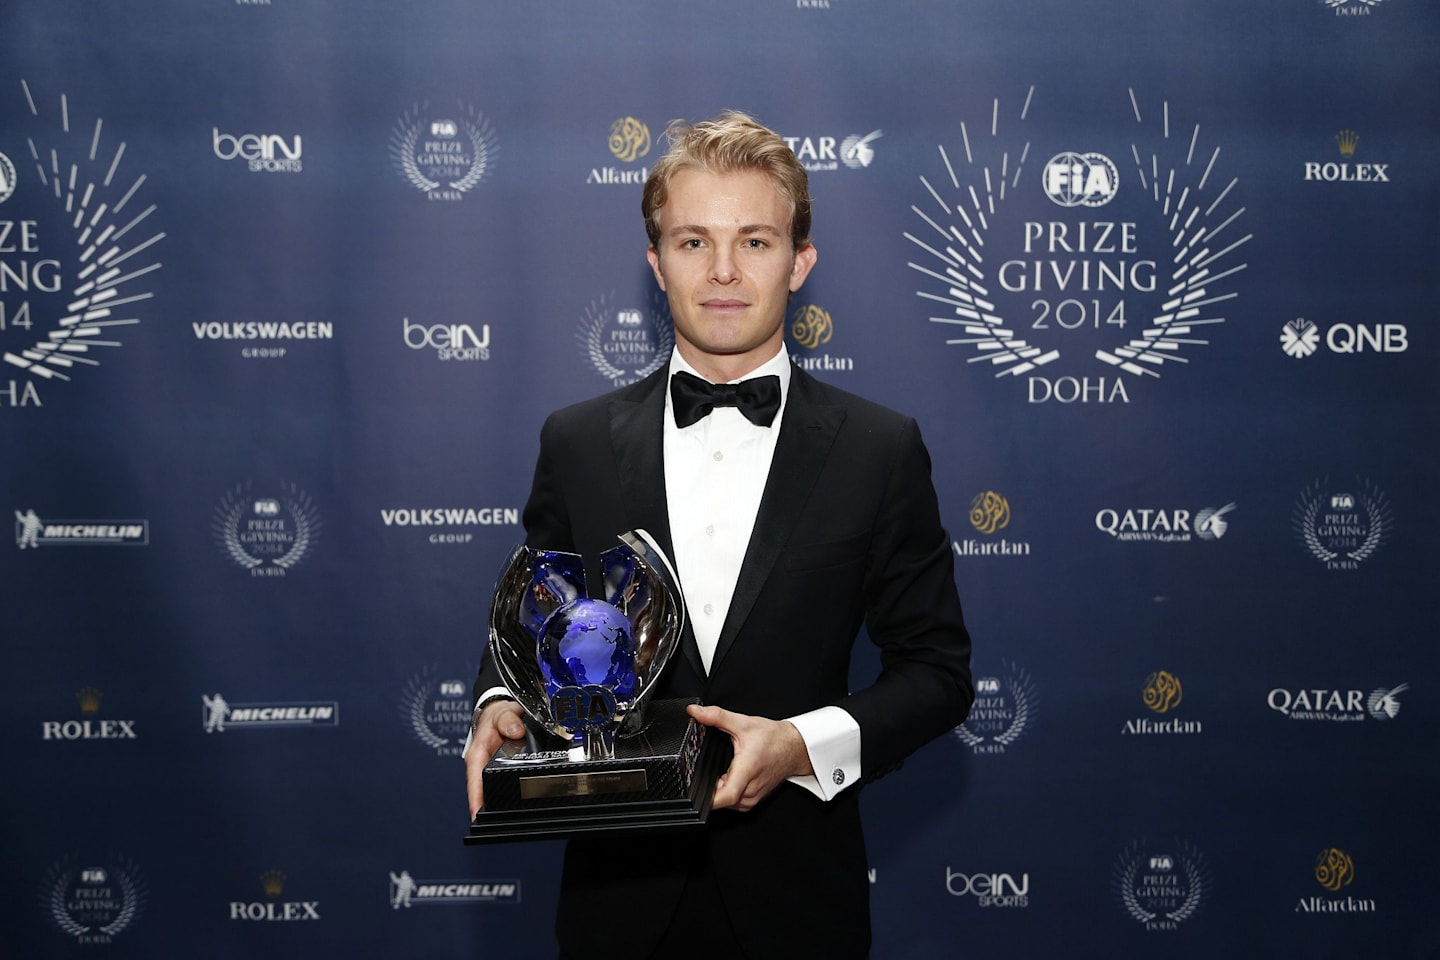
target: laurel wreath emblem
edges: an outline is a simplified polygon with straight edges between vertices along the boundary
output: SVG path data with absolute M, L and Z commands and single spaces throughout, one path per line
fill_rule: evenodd
M 96 926 L 81 923 L 72 916 L 67 905 L 68 894 L 78 874 L 75 855 L 65 857 L 50 868 L 42 885 L 41 904 L 47 908 L 56 923 L 65 934 L 78 938 L 96 931 L 110 938 L 119 933 L 135 920 L 143 906 L 148 890 L 137 866 L 127 858 L 112 853 L 105 863 L 108 880 L 119 887 L 121 905 L 109 922 Z
M 1334 549 L 1322 539 L 1318 531 L 1318 522 L 1329 488 L 1328 478 L 1315 481 L 1306 487 L 1297 503 L 1292 515 L 1292 526 L 1304 545 L 1319 560 L 1328 563 L 1342 556 L 1357 562 L 1363 562 L 1375 554 L 1388 538 L 1394 524 L 1393 510 L 1387 497 L 1370 481 L 1357 477 L 1356 484 L 1360 491 L 1355 506 L 1356 512 L 1363 516 L 1366 533 L 1359 545 L 1349 550 Z
M 1027 729 L 1033 717 L 1038 701 L 1034 684 L 1028 672 L 1008 660 L 1001 660 L 1004 671 L 1006 688 L 1010 695 L 1012 716 L 1007 727 L 999 733 L 991 736 L 974 733 L 964 723 L 954 728 L 954 735 L 965 745 L 974 748 L 989 741 L 1006 747 L 1019 739 Z
M 403 176 L 416 188 L 427 193 L 445 187 L 460 193 L 466 192 L 484 180 L 499 150 L 490 122 L 479 109 L 458 101 L 458 128 L 468 141 L 472 151 L 467 170 L 462 177 L 445 183 L 428 176 L 417 160 L 417 146 L 431 112 L 429 102 L 422 102 L 414 105 L 403 113 L 392 132 L 389 149 L 392 159 Z
M 1146 925 L 1160 917 L 1178 923 L 1195 915 L 1203 904 L 1209 892 L 1210 880 L 1207 862 L 1194 846 L 1183 841 L 1175 840 L 1174 848 L 1177 852 L 1174 857 L 1185 876 L 1185 892 L 1178 905 L 1170 910 L 1152 909 L 1136 891 L 1135 880 L 1146 857 L 1145 844 L 1131 844 L 1118 860 L 1113 875 L 1114 887 L 1123 907 L 1135 919 Z
M 457 752 L 465 740 L 465 736 L 445 737 L 435 732 L 427 718 L 427 705 L 436 694 L 436 680 L 439 675 L 438 665 L 432 664 L 406 682 L 399 701 L 400 713 L 408 722 L 413 732 L 422 743 L 439 754 L 448 747 Z M 468 700 L 462 697 L 459 701 L 464 709 L 469 707 Z M 474 676 L 474 665 L 468 667 L 465 675 Z
M 269 559 L 252 555 L 239 537 L 239 524 L 248 506 L 253 503 L 252 484 L 248 482 L 239 485 L 225 495 L 215 513 L 212 530 L 223 549 L 236 563 L 247 569 L 254 569 L 268 563 L 287 571 L 301 561 L 318 537 L 321 521 L 311 498 L 292 483 L 281 483 L 280 501 L 290 516 L 294 527 L 294 536 L 287 550 L 279 556 Z
M 960 123 L 962 154 L 953 158 L 943 144 L 938 147 L 946 178 L 937 185 L 923 174 L 919 179 L 931 201 L 928 210 L 913 204 L 911 209 L 929 229 L 903 235 L 928 256 L 925 262 L 909 262 L 907 266 L 935 282 L 930 289 L 916 289 L 916 295 L 948 310 L 927 320 L 957 330 L 945 343 L 973 348 L 968 362 L 990 364 L 996 378 L 1026 374 L 1061 358 L 1060 347 L 1043 347 L 1018 334 L 997 306 L 990 286 L 995 274 L 986 264 L 987 238 L 1003 209 L 1009 192 L 1018 189 L 1032 143 L 1003 126 L 999 98 L 993 102 L 988 138 L 982 130 L 973 140 L 967 123 Z M 1144 157 L 1138 141 L 1131 145 L 1141 188 L 1149 195 L 1170 237 L 1172 267 L 1164 297 L 1141 335 L 1108 349 L 1096 349 L 1094 357 L 1113 369 L 1137 377 L 1159 377 L 1163 364 L 1189 362 L 1184 353 L 1191 347 L 1208 344 L 1199 334 L 1226 319 L 1218 310 L 1238 295 L 1225 285 L 1247 264 L 1230 264 L 1231 256 L 1252 238 L 1234 235 L 1243 207 L 1230 212 L 1226 205 L 1237 178 L 1217 189 L 1211 181 L 1221 152 L 1217 146 L 1204 158 L 1200 152 L 1198 124 L 1185 142 L 1171 135 L 1169 104 L 1163 103 L 1160 118 L 1162 147 Z M 1014 125 L 1023 128 L 1035 91 L 1031 86 Z M 1145 125 L 1134 90 L 1129 96 L 1136 124 Z
M 652 295 L 644 321 L 654 337 L 655 348 L 652 355 L 642 364 L 632 370 L 616 366 L 605 353 L 603 347 L 603 334 L 612 321 L 616 294 L 612 291 L 587 305 L 577 336 L 581 347 L 597 372 L 617 386 L 642 379 L 658 370 L 669 361 L 674 344 L 673 325 L 669 318 L 668 305 L 662 296 Z

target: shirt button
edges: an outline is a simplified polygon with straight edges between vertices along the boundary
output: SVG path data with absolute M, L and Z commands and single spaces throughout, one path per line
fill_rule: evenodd
M 715 533 L 715 529 L 713 524 L 705 526 L 705 532 L 707 536 L 711 536 L 713 537 Z
M 720 451 L 716 450 L 712 455 L 713 459 L 718 462 L 724 460 L 724 454 Z
M 713 614 L 713 605 L 708 603 L 703 606 L 703 611 L 707 616 Z

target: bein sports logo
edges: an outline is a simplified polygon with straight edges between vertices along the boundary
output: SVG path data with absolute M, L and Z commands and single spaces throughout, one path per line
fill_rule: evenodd
M 479 333 L 468 323 L 433 324 L 428 326 L 412 322 L 406 317 L 401 319 L 405 345 L 413 350 L 432 349 L 439 360 L 486 361 L 490 359 L 490 328 L 488 324 L 481 324 Z
M 298 133 L 293 138 L 293 146 L 278 134 L 248 134 L 234 135 L 221 133 L 217 127 L 212 127 L 212 149 L 217 158 L 226 161 L 240 159 L 245 160 L 250 172 L 302 172 L 302 140 Z

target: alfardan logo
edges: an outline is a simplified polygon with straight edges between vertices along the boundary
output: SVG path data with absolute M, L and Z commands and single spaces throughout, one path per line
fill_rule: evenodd
M 592 168 L 584 180 L 587 185 L 621 185 L 638 186 L 643 185 L 648 175 L 648 168 L 641 166 L 630 166 L 650 154 L 653 144 L 650 129 L 642 120 L 631 116 L 617 118 L 611 125 L 607 139 L 608 152 L 616 161 L 627 166 L 606 165 Z
M 1183 686 L 1178 676 L 1166 670 L 1157 670 L 1146 677 L 1142 690 L 1142 701 L 1151 714 L 1166 718 L 1157 720 L 1154 716 L 1143 716 L 1123 722 L 1121 735 L 1190 735 L 1203 733 L 1202 721 L 1179 719 L 1170 715 L 1179 708 L 1184 698 Z
M 1012 517 L 1011 507 L 1007 498 L 999 492 L 988 490 L 975 495 L 971 501 L 968 517 L 970 525 L 983 539 L 973 537 L 951 542 L 956 556 L 961 558 L 991 556 L 1029 556 L 1031 549 L 1030 542 L 1010 540 L 1004 537 L 993 539 L 1010 525 Z
M 830 312 L 817 304 L 800 304 L 792 312 L 788 334 L 795 349 L 791 351 L 791 360 L 797 366 L 811 372 L 853 371 L 855 367 L 854 358 L 849 356 L 839 356 L 820 349 L 830 342 L 834 334 L 835 324 Z
M 1375 899 L 1355 896 L 1347 892 L 1344 896 L 1337 895 L 1351 886 L 1356 879 L 1356 869 L 1352 858 L 1346 851 L 1332 847 L 1321 851 L 1316 859 L 1313 871 L 1314 880 L 1331 896 L 1301 896 L 1293 912 L 1302 914 L 1373 913 L 1378 909 Z
M 1314 871 L 1315 880 L 1328 891 L 1337 892 L 1354 881 L 1354 866 L 1352 858 L 1345 852 L 1337 848 L 1328 848 L 1319 854 Z
M 1142 698 L 1146 707 L 1156 714 L 1164 714 L 1179 706 L 1183 698 L 1183 688 L 1179 678 L 1167 671 L 1161 670 L 1151 674 L 1146 678 Z

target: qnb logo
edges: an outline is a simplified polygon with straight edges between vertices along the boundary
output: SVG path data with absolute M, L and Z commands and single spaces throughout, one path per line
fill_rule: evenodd
M 403 334 L 406 345 L 413 350 L 434 349 L 439 360 L 485 361 L 490 359 L 490 329 L 488 324 L 481 324 L 479 334 L 470 324 L 436 324 L 428 326 L 410 322 L 408 318 L 402 318 Z
M 302 168 L 302 143 L 300 134 L 294 135 L 293 144 L 276 134 L 245 134 L 239 135 L 223 134 L 216 128 L 212 128 L 213 151 L 216 157 L 222 160 L 242 159 L 246 161 L 251 172 L 300 172 Z
M 1331 325 L 1323 337 L 1324 344 L 1332 353 L 1350 355 L 1369 353 L 1402 353 L 1408 351 L 1408 328 L 1402 323 L 1350 324 L 1342 322 Z M 1317 326 L 1304 318 L 1296 318 L 1283 326 L 1279 340 L 1286 355 L 1297 359 L 1309 357 L 1318 351 L 1322 338 Z
M 1062 207 L 1100 207 L 1113 200 L 1118 189 L 1118 171 L 1114 163 L 1103 154 L 1067 152 L 1056 155 L 1045 166 L 1043 172 L 1043 188 L 1047 197 Z
M 945 885 L 949 894 L 957 897 L 974 896 L 980 907 L 1028 907 L 1029 873 L 1022 873 L 1018 881 L 1011 873 L 977 873 L 969 875 L 951 870 L 947 865 Z

